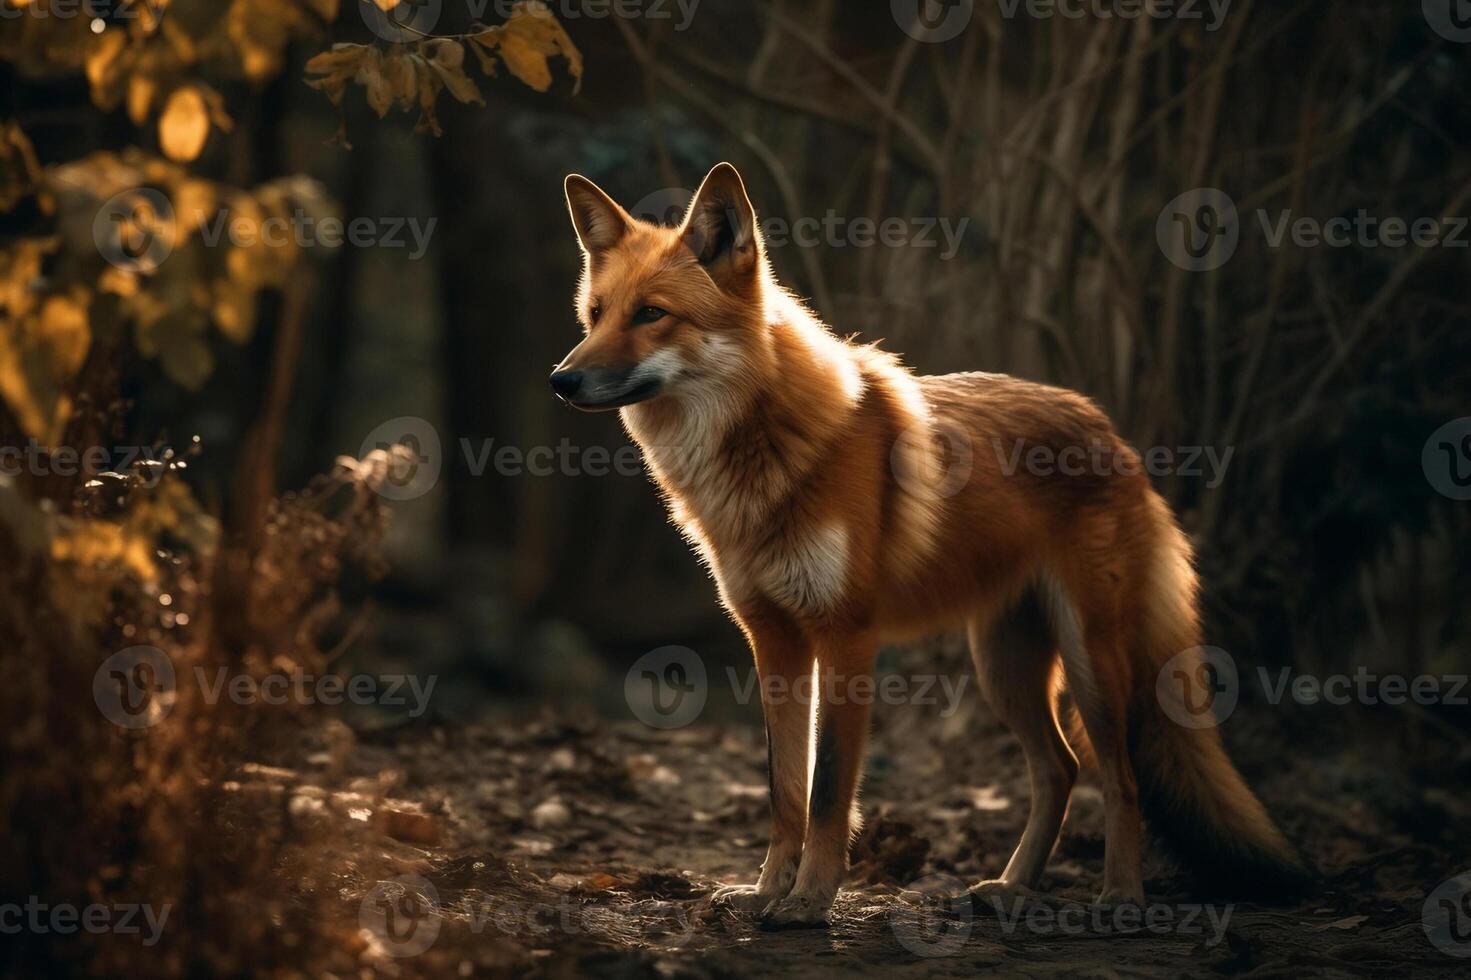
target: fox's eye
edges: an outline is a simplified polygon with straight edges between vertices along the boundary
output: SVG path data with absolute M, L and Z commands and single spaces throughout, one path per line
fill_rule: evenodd
M 664 318 L 667 314 L 663 309 L 652 306 L 646 306 L 639 309 L 632 319 L 633 325 L 638 325 L 652 323 Z
M 602 312 L 601 306 L 595 304 L 590 311 L 590 319 L 592 323 L 596 323 L 600 319 Z

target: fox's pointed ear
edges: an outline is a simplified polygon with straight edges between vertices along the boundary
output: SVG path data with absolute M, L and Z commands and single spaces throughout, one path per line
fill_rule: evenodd
M 748 276 L 756 267 L 758 247 L 755 215 L 738 172 L 731 164 L 722 162 L 708 173 L 690 204 L 681 232 L 686 245 L 717 282 L 723 278 Z
M 571 219 L 582 248 L 589 254 L 601 253 L 616 244 L 630 228 L 633 220 L 627 212 L 591 181 L 579 174 L 571 174 L 565 178 L 564 189 Z

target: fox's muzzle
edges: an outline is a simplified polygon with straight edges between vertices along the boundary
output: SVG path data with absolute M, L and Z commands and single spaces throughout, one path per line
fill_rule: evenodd
M 597 366 L 582 369 L 566 368 L 564 363 L 551 373 L 549 381 L 555 394 L 570 406 L 587 411 L 597 411 L 613 409 L 643 401 L 656 395 L 660 390 L 662 379 L 649 375 L 640 376 L 635 367 L 620 370 Z

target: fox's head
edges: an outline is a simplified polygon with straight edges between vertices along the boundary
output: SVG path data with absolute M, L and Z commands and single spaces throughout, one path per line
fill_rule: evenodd
M 764 316 L 761 301 L 766 265 L 755 216 L 738 172 L 729 163 L 720 163 L 707 174 L 678 228 L 637 220 L 588 179 L 574 174 L 565 179 L 566 200 L 585 262 L 575 303 L 585 336 L 563 359 L 549 378 L 554 392 L 570 405 L 588 411 L 608 410 L 660 397 L 717 395 L 743 373 L 763 348 Z

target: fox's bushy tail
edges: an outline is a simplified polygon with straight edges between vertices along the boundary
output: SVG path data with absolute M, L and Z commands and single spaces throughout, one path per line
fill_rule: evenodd
M 1150 491 L 1154 541 L 1143 583 L 1143 621 L 1136 665 L 1131 732 L 1131 750 L 1141 805 L 1151 830 L 1171 854 L 1196 873 L 1210 892 L 1233 897 L 1283 895 L 1303 891 L 1314 877 L 1227 756 L 1219 732 L 1209 717 L 1180 713 L 1171 696 L 1198 697 L 1207 691 L 1170 687 L 1185 678 L 1202 679 L 1204 656 L 1199 649 L 1198 586 L 1189 543 L 1164 501 Z M 1162 686 L 1158 680 L 1168 664 L 1169 675 Z

